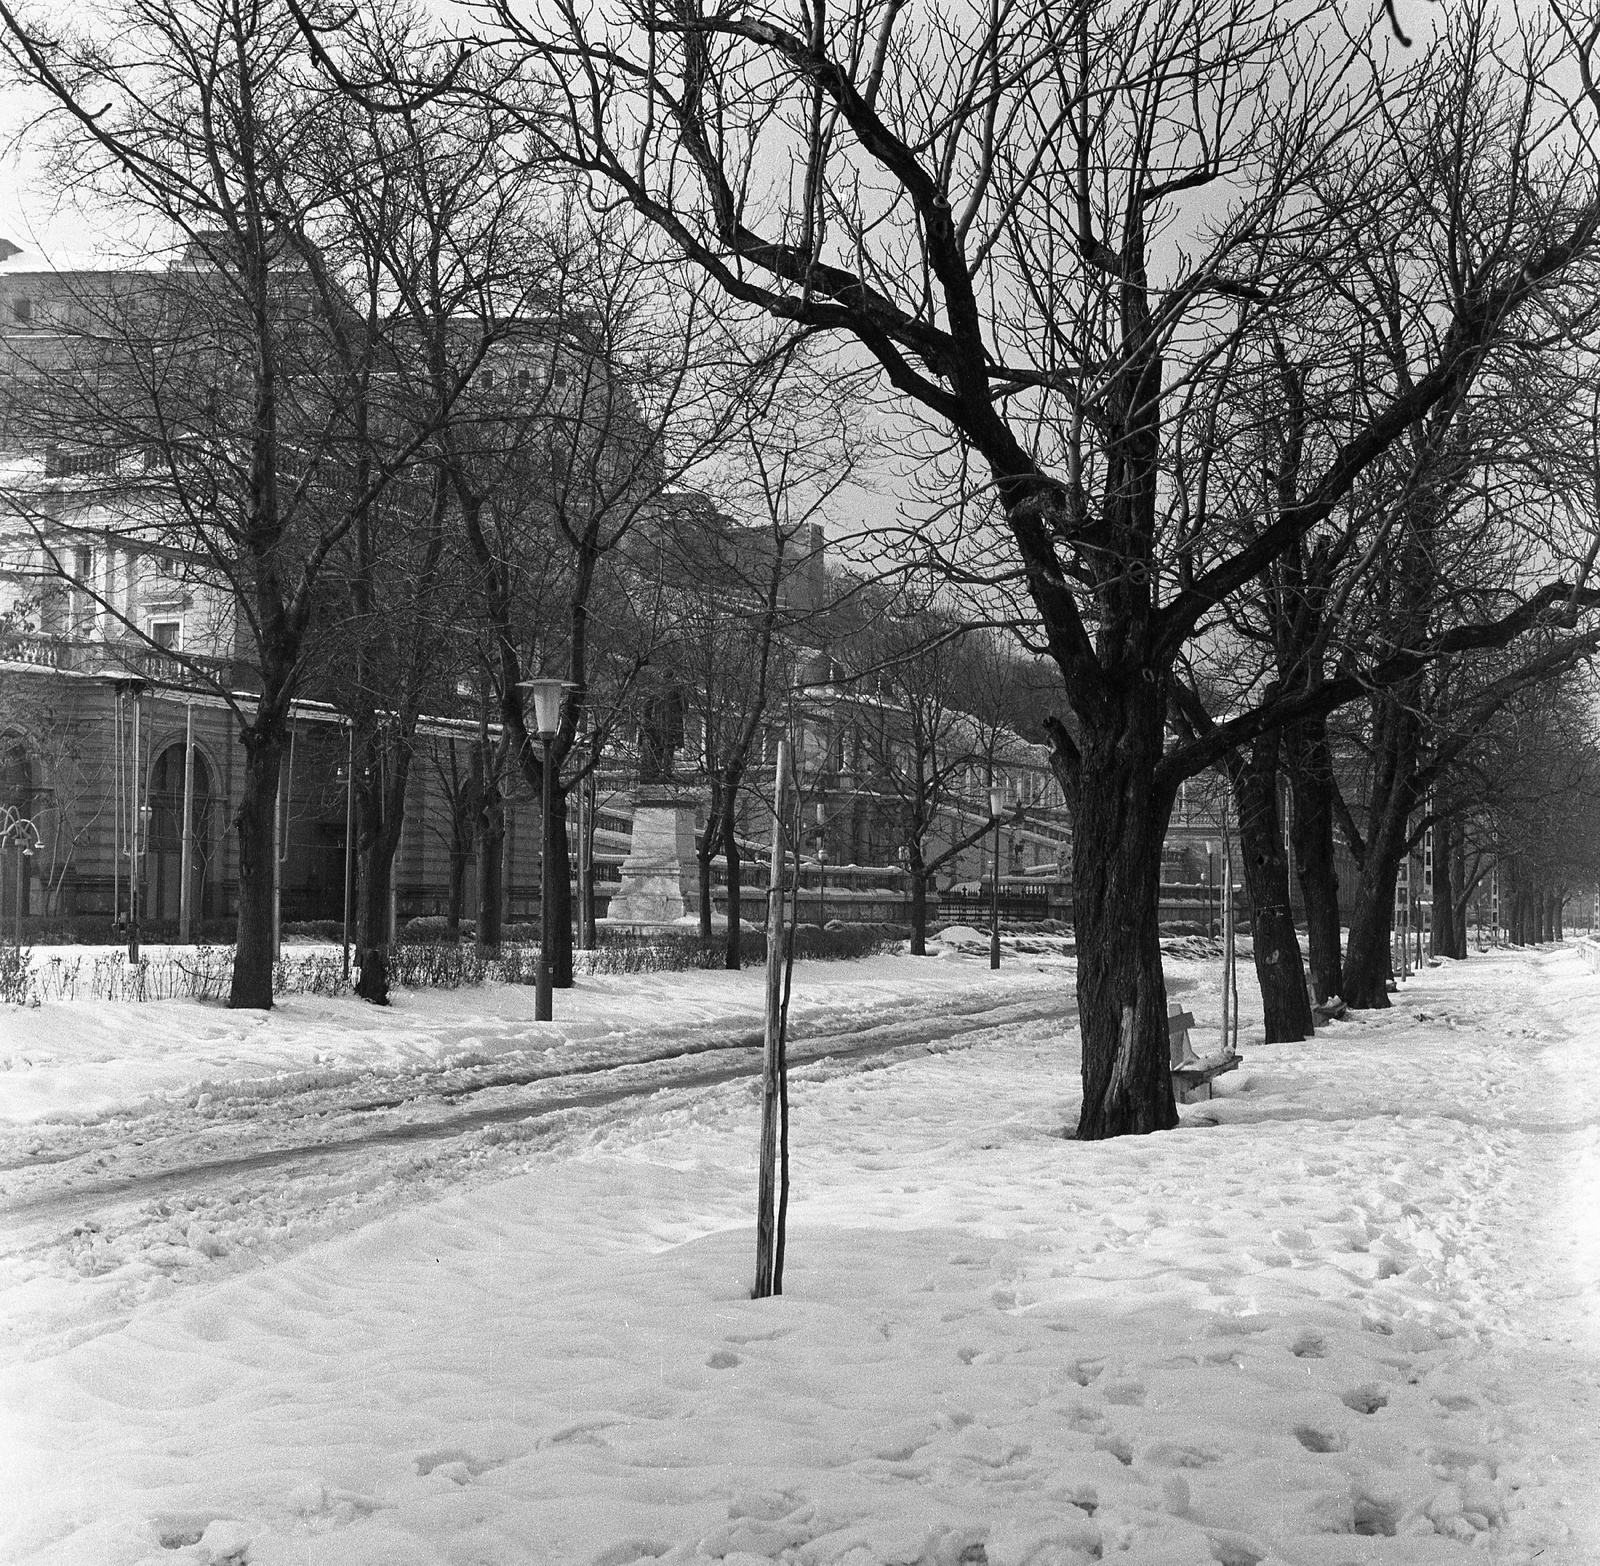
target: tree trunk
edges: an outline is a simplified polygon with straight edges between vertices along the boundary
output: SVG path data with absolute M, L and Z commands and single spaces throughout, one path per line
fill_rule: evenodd
M 1161 857 L 1172 797 L 1156 791 L 1153 777 L 1162 752 L 1165 694 L 1159 682 L 1134 679 L 1108 698 L 1107 722 L 1084 730 L 1073 809 L 1073 892 L 1078 951 L 1077 994 L 1082 1045 L 1083 1103 L 1076 1135 L 1083 1141 L 1169 1129 L 1179 1123 L 1171 1082 L 1166 1003 L 1159 942 L 1158 907 Z
M 373 767 L 380 780 L 356 791 L 358 882 L 356 943 L 360 973 L 354 990 L 360 997 L 376 1005 L 389 1004 L 389 947 L 399 934 L 389 928 L 394 860 L 402 832 L 409 749 L 403 746 L 389 754 L 392 768 L 385 780 L 382 769 Z
M 498 950 L 502 941 L 502 854 L 504 839 L 504 803 L 500 788 L 486 781 L 476 819 L 475 842 L 477 872 L 476 903 L 476 940 L 481 949 Z
M 1451 822 L 1446 819 L 1436 824 L 1434 831 L 1432 902 L 1429 950 L 1431 955 L 1455 958 L 1458 954 L 1454 948 L 1455 921 L 1453 914 L 1455 902 L 1453 835 Z
M 1370 841 L 1358 884 L 1343 972 L 1343 999 L 1354 1009 L 1381 1009 L 1389 1006 L 1387 985 L 1391 970 L 1390 948 L 1393 930 L 1393 914 L 1400 854 L 1379 853 Z
M 1355 1009 L 1380 1009 L 1389 1006 L 1387 986 L 1391 966 L 1390 947 L 1399 864 L 1406 853 L 1410 819 L 1418 800 L 1414 766 L 1421 721 L 1416 712 L 1418 691 L 1413 687 L 1382 695 L 1374 704 L 1374 775 L 1368 798 L 1366 837 L 1343 972 L 1342 998 Z
M 724 790 L 723 843 L 726 867 L 727 903 L 727 938 L 725 956 L 725 968 L 737 972 L 741 965 L 742 868 L 738 849 L 735 813 L 733 807 L 734 796 L 731 787 Z
M 1476 887 L 1469 887 L 1464 840 L 1458 839 L 1454 871 L 1455 901 L 1453 905 L 1454 953 L 1459 959 L 1465 960 L 1469 954 L 1468 937 L 1468 912 Z
M 380 831 L 370 837 L 363 831 L 358 851 L 357 946 L 358 979 L 354 990 L 360 997 L 375 1005 L 388 1005 L 388 949 L 390 937 L 388 922 L 393 856 L 393 846 L 385 841 L 389 835 Z
M 461 918 L 464 910 L 466 873 L 467 862 L 470 856 L 465 846 L 452 842 L 450 850 L 449 875 L 449 889 L 447 911 L 447 930 L 453 938 L 459 938 Z
M 230 1008 L 272 1008 L 274 855 L 274 818 L 284 746 L 281 722 L 261 734 L 254 727 L 242 729 L 240 738 L 245 747 L 244 784 L 235 821 L 239 842 L 239 897 L 236 945 L 229 1000 Z
M 1254 965 L 1263 1000 L 1266 1043 L 1298 1042 L 1312 1035 L 1313 1024 L 1299 945 L 1290 906 L 1288 868 L 1278 807 L 1278 736 L 1274 732 L 1257 739 L 1248 757 L 1232 752 L 1227 763 L 1237 807 L 1242 858 L 1250 903 Z
M 910 888 L 909 911 L 911 930 L 910 953 L 916 956 L 926 956 L 927 916 L 927 875 L 918 855 L 912 859 L 910 870 Z
M 708 822 L 707 830 L 697 847 L 698 907 L 699 933 L 703 943 L 709 944 L 713 936 L 713 921 L 712 862 L 714 842 L 711 833 L 712 822 Z
M 714 903 L 712 885 L 712 865 L 722 837 L 722 818 L 719 808 L 721 795 L 720 780 L 713 775 L 710 787 L 710 797 L 706 825 L 696 844 L 699 934 L 702 943 L 708 947 L 713 938 Z
M 1286 757 L 1292 790 L 1291 845 L 1306 911 L 1309 967 L 1313 996 L 1319 1004 L 1342 992 L 1342 963 L 1338 881 L 1335 867 L 1332 769 L 1324 720 L 1296 725 L 1286 733 Z
M 567 792 L 558 786 L 554 789 L 551 826 L 553 858 L 549 871 L 552 876 L 552 919 L 550 963 L 553 988 L 571 988 L 574 982 L 572 912 L 572 871 L 567 832 Z

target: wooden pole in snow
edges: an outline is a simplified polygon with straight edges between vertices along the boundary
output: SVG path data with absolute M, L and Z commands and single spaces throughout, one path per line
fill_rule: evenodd
M 765 1015 L 759 1153 L 756 1272 L 752 1298 L 769 1298 L 774 1292 L 776 1225 L 777 1143 L 780 1077 L 780 1034 L 783 910 L 783 795 L 788 764 L 787 739 L 780 739 L 775 772 L 765 974 Z
M 1235 1053 L 1238 1028 L 1237 1010 L 1238 1006 L 1236 976 L 1231 824 L 1225 803 L 1223 817 L 1223 937 L 1224 948 L 1222 1053 Z

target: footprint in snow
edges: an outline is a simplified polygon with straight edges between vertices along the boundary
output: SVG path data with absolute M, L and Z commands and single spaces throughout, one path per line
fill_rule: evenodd
M 160 1546 L 165 1549 L 176 1550 L 192 1546 L 198 1543 L 212 1519 L 209 1515 L 190 1517 L 165 1517 L 152 1520 Z
M 1358 1536 L 1379 1537 L 1392 1537 L 1397 1533 L 1399 1509 L 1392 1501 L 1371 1496 L 1357 1490 L 1352 1493 L 1353 1533 Z
M 1346 1391 L 1340 1397 L 1340 1401 L 1352 1411 L 1367 1415 L 1372 1414 L 1388 1405 L 1388 1396 L 1377 1387 L 1369 1384 Z
M 1335 1432 L 1328 1431 L 1309 1426 L 1296 1426 L 1293 1433 L 1298 1441 L 1307 1451 L 1319 1454 L 1335 1453 L 1344 1451 L 1347 1444 L 1342 1436 Z
M 1236 1539 L 1213 1538 L 1210 1542 L 1212 1559 L 1220 1566 L 1258 1566 L 1266 1557 L 1265 1551 L 1256 1549 L 1253 1545 Z
M 1169 1442 L 1156 1442 L 1144 1450 L 1144 1459 L 1147 1463 L 1175 1469 L 1199 1469 L 1220 1463 L 1225 1455 L 1221 1449 L 1214 1446 Z
M 1299 1334 L 1291 1346 L 1291 1353 L 1298 1358 L 1323 1358 L 1326 1354 L 1325 1341 L 1320 1333 L 1308 1329 Z
M 1125 1466 L 1130 1466 L 1133 1461 L 1133 1449 L 1125 1439 L 1112 1435 L 1106 1435 L 1097 1438 L 1094 1443 L 1095 1449 L 1105 1451 L 1116 1458 L 1118 1462 Z
M 727 1350 L 715 1350 L 708 1356 L 705 1363 L 711 1369 L 727 1369 L 735 1367 L 741 1363 L 740 1356 Z
M 465 1485 L 472 1479 L 502 1465 L 504 1460 L 491 1460 L 477 1459 L 464 1450 L 451 1448 L 420 1454 L 414 1461 L 415 1473 L 424 1477 L 437 1473 L 459 1485 Z

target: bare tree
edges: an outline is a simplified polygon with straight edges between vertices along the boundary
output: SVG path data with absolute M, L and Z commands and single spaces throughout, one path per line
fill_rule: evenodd
M 1267 0 L 1101 7 L 1033 4 L 993 11 L 852 5 L 708 10 L 649 0 L 614 30 L 585 6 L 495 7 L 500 44 L 538 83 L 540 116 L 527 124 L 551 152 L 646 216 L 731 297 L 860 347 L 973 496 L 946 553 L 998 517 L 1012 581 L 1025 585 L 1037 637 L 1060 666 L 1072 712 L 1052 725 L 1058 772 L 1072 805 L 1084 1096 L 1078 1135 L 1092 1138 L 1175 1125 L 1156 919 L 1161 841 L 1178 784 L 1257 735 L 1349 700 L 1351 687 L 1268 692 L 1194 740 L 1169 747 L 1164 734 L 1177 660 L 1225 606 L 1300 542 L 1332 524 L 1358 478 L 1420 420 L 1449 405 L 1533 302 L 1591 255 L 1600 218 L 1589 148 L 1550 133 L 1587 105 L 1554 101 L 1557 57 L 1584 53 L 1551 30 L 1524 26 L 1516 68 L 1475 12 L 1398 70 L 1337 40 L 1332 6 L 1286 11 Z M 1232 398 L 1244 349 L 1337 295 L 1340 279 L 1320 175 L 1340 145 L 1360 149 L 1346 165 L 1363 182 L 1405 187 L 1416 94 L 1428 80 L 1493 79 L 1505 85 L 1504 156 L 1477 170 L 1466 152 L 1443 221 L 1458 258 L 1447 284 L 1406 301 L 1441 322 L 1435 348 L 1308 464 L 1291 493 L 1264 513 L 1258 490 L 1174 481 L 1203 455 L 1179 444 L 1196 426 L 1177 413 Z M 1533 616 L 1566 599 L 1570 583 L 1530 603 Z
M 725 864 L 728 917 L 726 967 L 739 967 L 742 888 L 741 805 L 751 769 L 764 755 L 772 690 L 791 686 L 801 643 L 824 624 L 830 596 L 822 555 L 822 523 L 836 494 L 854 478 L 859 441 L 851 432 L 848 388 L 823 378 L 803 361 L 790 359 L 777 379 L 744 408 L 716 465 L 720 479 L 717 507 L 694 502 L 667 509 L 657 530 L 678 584 L 670 595 L 670 629 L 662 662 L 678 673 L 698 721 L 699 770 L 709 789 L 708 811 L 697 845 L 702 938 L 712 936 L 711 863 L 720 852 Z
M 326 84 L 311 67 L 302 35 L 288 16 L 237 0 L 128 0 L 77 29 L 29 19 L 12 5 L 0 5 L 0 46 L 14 82 L 43 95 L 45 128 L 70 189 L 87 193 L 155 237 L 169 264 L 75 301 L 80 321 L 47 364 L 24 365 L 12 378 L 13 404 L 65 429 L 104 502 L 120 507 L 132 540 L 173 544 L 224 590 L 260 694 L 244 701 L 217 669 L 186 660 L 235 710 L 247 759 L 236 823 L 239 834 L 239 923 L 230 1004 L 266 1008 L 272 1000 L 274 812 L 292 702 L 316 648 L 330 560 L 426 443 L 426 431 L 396 416 L 389 379 L 374 373 L 383 349 L 347 293 L 338 253 L 342 153 Z

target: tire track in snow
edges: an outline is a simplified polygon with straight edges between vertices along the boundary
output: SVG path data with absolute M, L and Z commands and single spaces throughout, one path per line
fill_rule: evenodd
M 499 1124 L 545 1120 L 576 1110 L 601 1109 L 664 1091 L 696 1090 L 755 1075 L 760 1069 L 761 1036 L 741 1033 L 618 1060 L 581 1063 L 564 1069 L 538 1066 L 449 1087 L 439 1086 L 364 1098 L 331 1107 L 292 1109 L 282 1100 L 263 1101 L 222 1123 L 205 1117 L 199 1125 L 134 1143 L 123 1129 L 111 1146 L 8 1166 L 8 1174 L 36 1172 L 48 1188 L 0 1199 L 0 1209 L 15 1237 L 20 1224 L 88 1214 L 99 1203 L 149 1200 L 197 1185 L 269 1172 L 306 1173 L 321 1163 L 419 1143 L 444 1142 Z M 963 1008 L 958 1014 L 873 1017 L 856 1026 L 790 1040 L 791 1068 L 842 1058 L 857 1070 L 904 1049 L 967 1048 L 992 1031 L 1054 1021 L 1069 1025 L 1077 1008 L 1056 996 L 1047 1005 L 1036 1001 Z M 322 1123 L 323 1135 L 213 1156 L 209 1149 L 220 1138 L 295 1129 L 312 1118 Z M 422 1119 L 374 1119 L 435 1108 L 445 1112 Z M 474 1103 L 487 1094 L 516 1094 L 511 1102 Z M 106 1167 L 108 1159 L 140 1166 L 120 1173 Z M 94 1168 L 76 1176 L 67 1167 L 93 1159 Z M 592 1084 L 573 1091 L 551 1091 L 576 1081 Z

